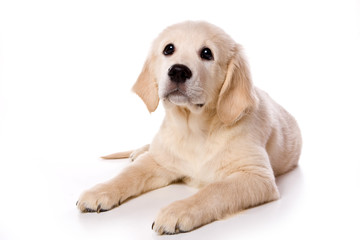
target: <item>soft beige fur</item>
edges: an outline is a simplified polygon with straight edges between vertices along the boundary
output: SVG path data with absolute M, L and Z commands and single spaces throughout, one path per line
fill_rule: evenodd
M 189 231 L 208 223 L 247 208 L 278 199 L 279 194 L 274 177 L 287 172 L 297 165 L 301 149 L 301 138 L 300 131 L 295 120 L 289 113 L 276 103 L 264 92 L 253 86 L 247 62 L 244 57 L 242 47 L 236 43 L 223 31 L 217 27 L 204 22 L 185 22 L 168 27 L 156 38 L 142 71 L 133 89 L 142 99 L 150 112 L 155 111 L 161 99 L 166 111 L 166 116 L 160 129 L 151 144 L 132 152 L 113 154 L 103 158 L 115 158 L 130 157 L 135 161 L 119 175 L 108 182 L 98 185 L 82 194 L 76 206 L 83 212 L 97 212 L 109 210 L 116 207 L 129 198 L 151 190 L 163 187 L 177 181 L 182 181 L 200 187 L 199 192 L 188 198 L 175 202 L 161 210 L 152 226 L 154 230 L 160 234 L 170 234 Z M 168 69 L 174 64 L 184 64 L 192 71 L 192 77 L 184 83 L 176 84 L 169 80 Z M 215 60 L 205 60 L 200 57 L 200 51 L 205 47 L 211 49 Z M 176 51 L 170 56 L 163 56 L 164 47 L 173 42 Z M 179 88 L 182 93 L 168 94 Z

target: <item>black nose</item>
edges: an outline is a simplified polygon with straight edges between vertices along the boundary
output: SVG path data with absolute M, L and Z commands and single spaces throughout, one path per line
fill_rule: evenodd
M 169 68 L 168 73 L 169 78 L 170 76 L 171 81 L 178 83 L 184 83 L 186 80 L 191 78 L 192 74 L 191 70 L 186 66 L 181 64 L 175 64 Z

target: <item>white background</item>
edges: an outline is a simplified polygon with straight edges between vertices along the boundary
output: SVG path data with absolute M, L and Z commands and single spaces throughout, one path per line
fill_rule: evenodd
M 360 5 L 359 1 L 179 1 L 85 1 L 74 0 L 52 1 L 12 1 L 0 1 L 0 239 L 263 239 L 325 239 L 331 237 L 342 239 L 359 239 L 360 140 L 360 88 Z M 75 206 L 79 193 L 97 183 L 108 179 L 130 164 L 128 160 L 102 161 L 98 156 L 138 147 L 150 142 L 159 127 L 164 113 L 162 107 L 150 115 L 139 98 L 130 91 L 141 69 L 151 42 L 164 27 L 188 19 L 209 21 L 221 27 L 244 46 L 250 63 L 255 84 L 266 91 L 296 117 L 302 129 L 304 144 L 299 168 L 277 180 L 282 197 L 277 201 L 242 212 L 225 220 L 215 222 L 190 233 L 171 236 L 157 236 L 150 227 L 158 211 L 171 202 L 194 194 L 198 190 L 182 185 L 176 185 L 151 192 L 125 203 L 115 210 L 100 214 L 80 214 Z

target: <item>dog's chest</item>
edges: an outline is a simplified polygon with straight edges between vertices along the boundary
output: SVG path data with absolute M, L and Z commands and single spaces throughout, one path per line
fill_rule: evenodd
M 175 131 L 170 134 L 163 136 L 162 143 L 163 152 L 168 152 L 163 156 L 167 159 L 162 159 L 162 164 L 166 167 L 181 174 L 186 178 L 187 182 L 190 182 L 194 185 L 204 185 L 214 181 L 217 177 L 217 171 L 221 162 L 221 157 L 225 148 L 225 143 L 218 140 L 222 137 L 203 134 L 196 132 L 185 132 Z

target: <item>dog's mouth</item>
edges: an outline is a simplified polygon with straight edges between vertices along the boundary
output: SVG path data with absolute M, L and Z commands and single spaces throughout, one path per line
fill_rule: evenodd
M 174 104 L 179 105 L 183 105 L 189 102 L 189 98 L 186 93 L 181 90 L 177 88 L 175 88 L 167 94 L 166 99 L 167 99 Z
M 182 105 L 191 104 L 201 108 L 205 105 L 205 103 L 201 103 L 193 102 L 191 98 L 182 90 L 178 88 L 175 88 L 167 94 L 165 98 L 175 105 Z

